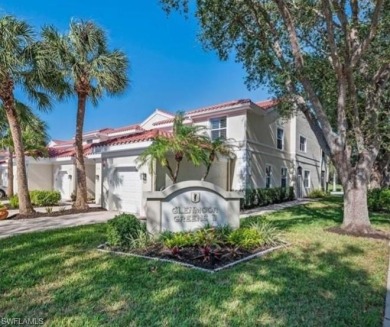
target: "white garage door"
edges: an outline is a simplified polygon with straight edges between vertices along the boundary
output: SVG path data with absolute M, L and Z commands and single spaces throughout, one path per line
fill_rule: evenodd
M 67 172 L 68 171 L 59 171 L 56 176 L 54 189 L 60 192 L 61 194 L 61 199 L 65 200 L 69 200 L 70 198 L 70 183 L 69 176 Z
M 115 209 L 124 212 L 135 213 L 139 213 L 141 205 L 142 195 L 142 185 L 140 177 L 138 171 L 135 167 L 119 167 L 115 169 L 115 170 L 109 182 L 110 184 L 111 202 L 113 209 Z

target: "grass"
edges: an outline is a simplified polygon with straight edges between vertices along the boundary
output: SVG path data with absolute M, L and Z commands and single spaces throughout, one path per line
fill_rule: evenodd
M 286 240 L 292 243 L 290 247 L 261 258 L 250 261 L 216 274 L 210 274 L 188 269 L 174 264 L 162 263 L 135 258 L 104 254 L 96 251 L 96 246 L 105 240 L 105 225 L 94 225 L 40 233 L 21 235 L 0 241 L 0 317 L 15 318 L 44 318 L 46 326 L 250 326 L 380 326 L 382 322 L 388 254 L 387 242 L 338 235 L 324 232 L 324 228 L 340 223 L 341 215 L 340 199 L 327 199 L 323 201 L 288 209 L 257 219 L 265 219 L 282 229 Z M 372 215 L 374 225 L 390 231 L 390 215 Z M 257 218 L 248 218 L 242 224 L 248 224 Z

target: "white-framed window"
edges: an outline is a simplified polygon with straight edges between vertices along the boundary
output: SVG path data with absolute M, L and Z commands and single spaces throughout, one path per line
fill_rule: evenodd
M 266 183 L 265 187 L 268 188 L 272 187 L 271 186 L 272 170 L 272 169 L 271 165 L 266 165 Z
M 226 117 L 222 117 L 220 118 L 214 118 L 210 120 L 211 130 L 211 138 L 212 140 L 221 139 L 226 139 L 227 133 L 227 121 Z
M 284 146 L 284 130 L 281 128 L 277 128 L 277 149 L 283 150 Z
M 305 170 L 304 173 L 303 179 L 303 183 L 305 188 L 310 188 L 310 171 Z
M 286 167 L 282 167 L 281 170 L 281 186 L 282 188 L 286 188 L 287 186 L 288 170 Z
M 306 152 L 307 148 L 307 140 L 304 136 L 300 136 L 299 139 L 299 150 L 303 152 Z

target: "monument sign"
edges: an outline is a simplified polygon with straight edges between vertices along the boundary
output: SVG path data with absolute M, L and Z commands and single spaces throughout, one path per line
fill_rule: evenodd
M 234 228 L 239 228 L 239 221 L 240 199 L 243 196 L 236 192 L 228 192 L 213 184 L 202 181 L 185 181 L 173 185 L 160 192 L 146 192 L 146 209 L 147 225 L 148 231 L 154 234 L 166 231 L 178 232 L 195 230 L 201 228 L 206 225 L 219 226 L 228 225 Z

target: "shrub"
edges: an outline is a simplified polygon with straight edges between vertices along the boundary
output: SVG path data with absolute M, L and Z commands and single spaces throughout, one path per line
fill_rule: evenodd
M 281 242 L 281 239 L 279 231 L 277 228 L 268 222 L 258 220 L 249 224 L 249 229 L 255 230 L 259 235 L 261 240 L 263 240 L 265 245 L 273 245 L 277 244 Z
M 279 187 L 278 188 L 260 189 L 262 188 L 256 189 L 246 189 L 244 192 L 244 198 L 240 202 L 240 209 L 248 209 L 267 205 L 271 204 L 280 203 L 287 201 L 294 200 L 295 198 L 294 187 L 285 188 Z
M 381 210 L 388 212 L 390 212 L 390 189 L 383 189 L 380 194 L 379 201 L 379 203 Z
M 159 238 L 161 239 L 164 246 L 171 249 L 176 247 L 178 248 L 191 246 L 195 244 L 193 236 L 193 234 L 184 232 L 181 232 L 177 233 L 166 233 L 163 238 Z
M 107 224 L 107 240 L 109 245 L 113 246 L 130 247 L 131 239 L 136 238 L 139 234 L 139 230 L 146 230 L 146 226 L 138 219 L 134 215 L 128 214 L 121 214 L 116 216 L 111 220 Z
M 256 229 L 248 228 L 240 228 L 236 230 L 235 230 L 229 235 L 228 239 L 228 243 L 229 243 L 234 246 L 237 246 L 246 250 L 251 250 L 261 246 L 264 244 L 264 240 L 261 237 L 261 236 Z
M 193 242 L 198 246 L 206 247 L 215 246 L 220 245 L 218 244 L 222 242 L 223 241 L 217 237 L 221 234 L 217 233 L 215 228 L 211 227 L 207 227 L 199 230 L 193 233 Z
M 294 188 L 295 187 L 291 186 L 289 188 L 288 196 L 288 200 L 293 201 L 291 200 L 295 200 L 296 196 L 295 198 L 295 193 Z
M 132 249 L 138 248 L 139 249 L 143 249 L 148 247 L 154 244 L 155 240 L 153 236 L 148 232 L 144 229 L 139 229 L 136 233 L 136 235 L 130 235 L 128 239 L 128 247 Z
M 383 211 L 390 212 L 390 189 L 380 189 L 376 188 L 378 189 L 372 189 L 368 191 L 368 193 L 367 200 L 369 209 L 373 211 Z
M 33 205 L 42 207 L 47 206 L 53 206 L 58 205 L 59 201 L 61 200 L 61 196 L 60 192 L 56 191 L 32 190 L 34 191 L 30 191 L 30 194 L 31 202 Z
M 12 209 L 16 209 L 19 208 L 18 196 L 16 194 L 12 196 L 9 199 L 9 204 Z
M 326 196 L 326 192 L 322 191 L 324 190 L 319 189 L 315 189 L 311 191 L 307 196 L 309 198 L 322 198 Z

